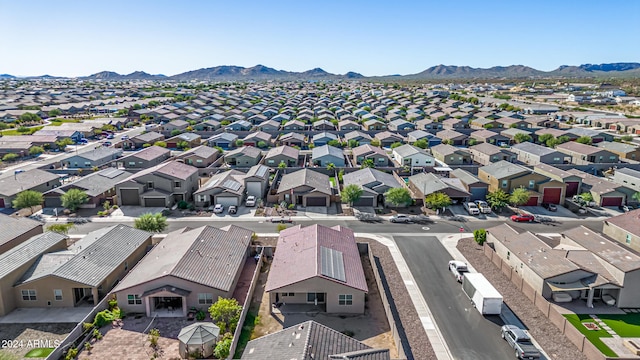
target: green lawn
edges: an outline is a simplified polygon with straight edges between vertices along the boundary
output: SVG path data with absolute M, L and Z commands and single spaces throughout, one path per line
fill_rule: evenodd
M 601 329 L 596 331 L 592 330 L 589 330 L 581 324 L 588 322 L 594 323 L 595 321 L 588 315 L 564 314 L 565 318 L 577 329 L 594 345 L 606 356 L 613 357 L 617 357 L 617 354 L 614 352 L 600 340 L 600 338 L 607 337 L 612 337 L 606 331 Z
M 631 314 L 619 315 L 598 315 L 598 317 L 621 337 L 640 337 L 640 313 L 629 313 Z
M 45 126 L 36 126 L 38 127 L 29 128 L 29 132 L 23 133 L 18 132 L 17 129 L 18 128 L 14 129 L 3 130 L 2 133 L 3 136 L 10 136 L 25 135 L 29 135 L 43 128 Z
M 35 348 L 30 351 L 23 357 L 27 358 L 45 358 L 52 352 L 53 352 L 54 348 Z
M 64 123 L 80 123 L 81 121 L 77 119 L 56 119 L 60 121 L 51 121 L 50 125 L 53 126 L 60 126 Z
M 335 177 L 330 177 L 329 179 L 332 186 L 335 187 L 336 187 Z

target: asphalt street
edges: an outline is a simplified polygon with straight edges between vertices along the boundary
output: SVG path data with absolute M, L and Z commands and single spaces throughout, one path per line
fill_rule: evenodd
M 503 323 L 499 316 L 482 316 L 474 307 L 448 269 L 448 262 L 452 258 L 436 237 L 430 236 L 423 237 L 415 236 L 393 236 L 405 260 L 409 265 L 420 289 L 446 342 L 454 359 L 467 360 L 502 359 L 513 359 L 513 351 L 500 336 L 500 327 Z

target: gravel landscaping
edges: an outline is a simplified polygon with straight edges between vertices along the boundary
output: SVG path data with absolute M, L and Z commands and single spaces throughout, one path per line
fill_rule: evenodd
M 436 359 L 435 354 L 405 286 L 402 278 L 387 247 L 374 240 L 365 238 L 356 238 L 357 242 L 365 242 L 369 244 L 370 249 L 382 268 L 384 278 L 391 294 L 390 301 L 394 302 L 401 324 L 400 337 L 406 339 L 403 343 L 408 360 L 415 359 Z
M 574 360 L 587 359 L 549 320 L 527 297 L 523 295 L 507 277 L 484 255 L 482 246 L 478 245 L 472 238 L 459 240 L 457 247 L 467 260 L 478 272 L 482 273 L 503 296 L 504 301 L 525 325 L 531 334 L 547 353 L 551 359 L 570 359 Z

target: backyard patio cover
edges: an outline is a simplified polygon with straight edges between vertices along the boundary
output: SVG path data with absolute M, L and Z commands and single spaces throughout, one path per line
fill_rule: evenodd
M 547 283 L 552 291 L 553 292 L 575 291 L 578 290 L 587 290 L 591 287 L 585 285 L 580 281 L 578 281 L 570 283 L 560 284 L 554 283 L 547 281 Z

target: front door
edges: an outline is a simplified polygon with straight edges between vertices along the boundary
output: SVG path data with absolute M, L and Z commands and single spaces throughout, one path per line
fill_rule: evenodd
M 325 301 L 325 293 L 307 293 L 307 302 L 310 303 L 316 303 L 316 299 L 317 301 L 317 303 L 324 303 Z

